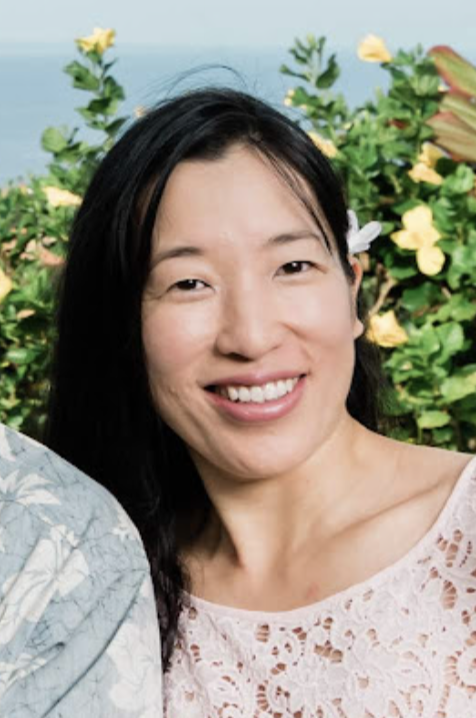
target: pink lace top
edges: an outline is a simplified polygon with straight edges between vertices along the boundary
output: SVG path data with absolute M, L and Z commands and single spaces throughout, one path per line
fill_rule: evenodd
M 182 611 L 172 662 L 164 681 L 164 717 L 174 718 L 476 718 L 476 456 L 463 471 L 441 513 L 431 529 L 405 556 L 369 579 L 314 604 L 286 612 L 260 612 L 226 607 L 190 596 L 190 605 Z

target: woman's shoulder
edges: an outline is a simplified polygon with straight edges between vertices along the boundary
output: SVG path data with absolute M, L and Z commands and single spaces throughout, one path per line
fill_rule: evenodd
M 0 531 L 14 530 L 11 524 L 15 523 L 17 533 L 21 524 L 22 534 L 29 528 L 36 533 L 51 533 L 52 527 L 60 528 L 65 537 L 80 536 L 84 538 L 95 535 L 104 542 L 119 542 L 127 545 L 126 551 L 142 560 L 143 549 L 138 531 L 116 499 L 102 486 L 42 444 L 0 423 Z
M 476 456 L 468 453 L 428 446 L 410 444 L 406 444 L 403 462 L 406 472 L 414 477 L 414 480 L 420 479 L 424 488 L 431 490 L 440 488 L 449 490 L 456 485 L 464 472 L 473 468 L 476 475 Z

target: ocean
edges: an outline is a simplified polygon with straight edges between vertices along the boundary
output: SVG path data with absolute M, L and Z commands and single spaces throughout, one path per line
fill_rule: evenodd
M 43 131 L 48 126 L 80 127 L 79 136 L 87 140 L 95 136 L 83 128 L 82 121 L 74 108 L 86 104 L 90 97 L 88 93 L 72 88 L 69 77 L 61 69 L 77 55 L 73 44 L 70 47 L 3 47 L 0 51 L 0 185 L 4 185 L 9 181 L 27 177 L 29 173 L 40 173 L 45 171 L 50 156 L 41 149 L 40 138 Z M 112 72 L 125 89 L 126 95 L 120 114 L 131 116 L 138 106 L 149 106 L 167 93 L 208 83 L 226 84 L 260 96 L 285 111 L 283 100 L 288 89 L 297 83 L 293 79 L 278 72 L 282 62 L 292 66 L 292 59 L 286 48 L 254 49 L 129 47 L 116 50 L 117 63 Z M 387 87 L 387 75 L 379 66 L 360 62 L 353 52 L 345 51 L 337 56 L 343 72 L 337 86 L 352 106 L 372 96 L 376 86 Z M 298 118 L 299 114 L 296 110 L 289 110 Z

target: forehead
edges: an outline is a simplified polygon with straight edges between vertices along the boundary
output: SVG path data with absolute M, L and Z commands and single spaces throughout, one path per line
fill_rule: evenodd
M 233 146 L 220 159 L 184 161 L 175 168 L 168 181 L 158 210 L 154 241 L 163 243 L 179 235 L 209 242 L 221 237 L 244 237 L 260 239 L 283 230 L 309 229 L 316 232 L 316 221 L 297 194 L 271 164 L 255 150 L 241 146 Z M 313 205 L 327 236 L 331 234 L 322 212 L 310 190 L 301 178 L 293 177 L 299 193 Z

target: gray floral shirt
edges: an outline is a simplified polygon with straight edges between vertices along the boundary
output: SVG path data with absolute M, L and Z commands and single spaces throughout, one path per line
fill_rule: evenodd
M 148 563 L 137 531 L 121 507 L 105 489 L 40 444 L 0 424 L 0 718 L 160 718 L 162 714 L 162 677 L 159 633 Z

